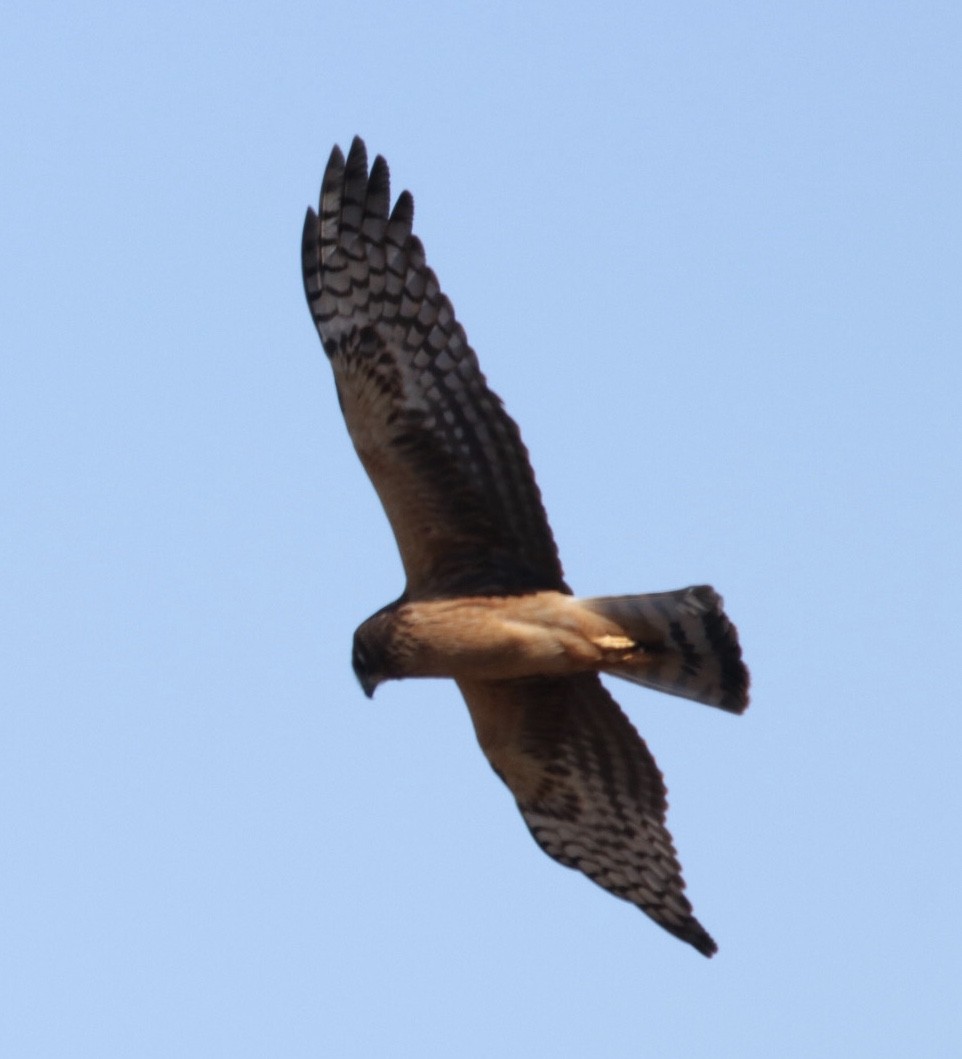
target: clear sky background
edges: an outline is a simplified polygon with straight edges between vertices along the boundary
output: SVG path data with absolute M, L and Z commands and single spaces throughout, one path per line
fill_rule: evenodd
M 0 1055 L 15 1057 L 952 1056 L 962 1051 L 960 585 L 962 581 L 962 9 L 957 2 L 643 3 L 109 3 L 7 4 L 0 25 L 0 254 L 0 483 Z M 301 289 L 298 239 L 331 147 L 360 132 L 416 197 L 416 228 L 493 385 L 523 428 L 572 586 L 587 595 L 669 589 L 707 580 L 724 594 L 754 674 L 753 705 L 742 719 L 619 683 L 613 689 L 658 758 L 669 785 L 672 826 L 696 911 L 721 945 L 711 962 L 539 851 L 478 748 L 454 685 L 409 681 L 364 700 L 348 664 L 353 627 L 403 587 L 390 528 L 350 446 Z

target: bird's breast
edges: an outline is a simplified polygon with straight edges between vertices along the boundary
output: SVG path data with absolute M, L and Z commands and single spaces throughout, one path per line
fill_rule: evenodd
M 471 680 L 503 680 L 523 677 L 562 675 L 596 669 L 601 656 L 596 640 L 595 617 L 583 611 L 572 597 L 558 592 L 543 592 L 521 596 L 468 598 L 414 602 L 403 605 L 397 615 L 403 645 L 405 675 L 443 677 Z

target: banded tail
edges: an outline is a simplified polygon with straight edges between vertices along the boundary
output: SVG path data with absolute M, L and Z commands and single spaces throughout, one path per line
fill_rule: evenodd
M 617 664 L 604 668 L 603 672 L 667 693 L 688 698 L 737 714 L 743 712 L 748 704 L 749 673 L 744 663 L 736 629 L 723 610 L 723 599 L 709 586 L 693 586 L 677 591 L 643 595 L 581 599 L 581 604 L 617 624 L 632 642 L 633 648 Z

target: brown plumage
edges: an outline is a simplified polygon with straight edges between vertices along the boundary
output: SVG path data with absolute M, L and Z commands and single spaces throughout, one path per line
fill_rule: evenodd
M 569 590 L 519 430 L 487 385 L 471 347 L 412 230 L 413 200 L 405 190 L 391 209 L 388 167 L 379 155 L 369 171 L 364 143 L 356 137 L 346 158 L 334 147 L 323 179 L 319 210 L 306 213 L 302 248 L 305 289 L 311 312 L 334 372 L 338 396 L 352 441 L 391 521 L 408 581 L 402 597 L 364 622 L 355 633 L 353 666 L 369 696 L 382 680 L 441 675 L 458 681 L 483 751 L 514 796 L 534 838 L 549 855 L 639 907 L 666 929 L 710 957 L 717 946 L 693 915 L 665 819 L 667 804 L 662 776 L 642 739 L 599 681 L 601 671 L 739 714 L 748 704 L 748 677 L 734 628 L 723 611 L 721 598 L 708 585 L 649 595 L 576 599 Z

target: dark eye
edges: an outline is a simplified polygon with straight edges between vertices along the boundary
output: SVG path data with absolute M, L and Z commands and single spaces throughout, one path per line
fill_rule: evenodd
M 352 652 L 352 666 L 355 671 L 359 673 L 368 671 L 369 666 L 369 657 L 363 646 L 359 641 L 355 641 Z

